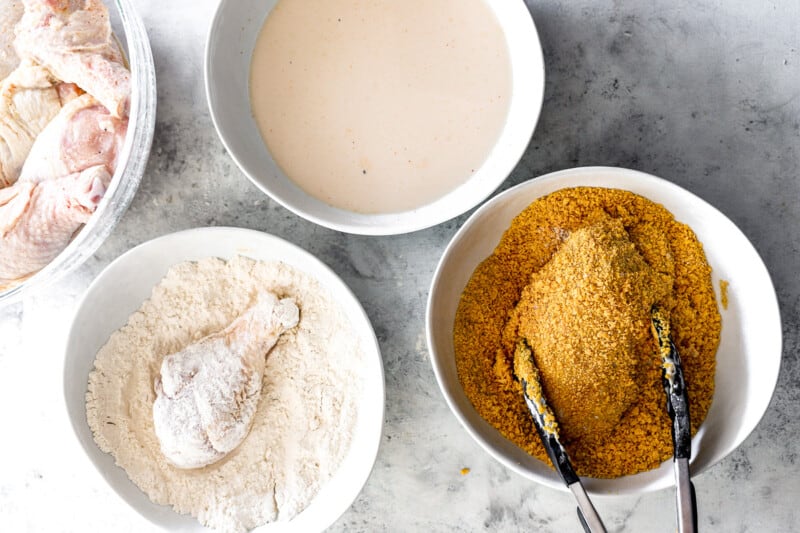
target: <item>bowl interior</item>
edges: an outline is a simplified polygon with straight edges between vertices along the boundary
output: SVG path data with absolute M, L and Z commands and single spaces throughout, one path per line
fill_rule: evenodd
M 154 504 L 131 481 L 110 455 L 103 452 L 96 446 L 86 419 L 85 401 L 88 379 L 97 351 L 104 345 L 111 333 L 125 324 L 129 316 L 150 296 L 152 288 L 163 278 L 170 266 L 180 262 L 211 257 L 230 258 L 236 255 L 244 255 L 259 260 L 280 260 L 315 277 L 340 305 L 347 316 L 366 353 L 362 393 L 355 433 L 349 450 L 340 468 L 307 508 L 290 522 L 263 525 L 256 531 L 320 531 L 330 525 L 351 505 L 369 476 L 376 456 L 382 430 L 384 402 L 384 375 L 378 344 L 368 318 L 354 295 L 333 271 L 307 252 L 279 238 L 256 231 L 233 228 L 203 228 L 171 234 L 145 243 L 127 252 L 106 268 L 91 285 L 77 311 L 67 342 L 64 367 L 64 391 L 67 410 L 73 429 L 88 457 L 112 488 L 129 504 L 146 518 L 158 525 L 171 530 L 200 531 L 204 529 L 193 517 L 177 514 L 168 507 Z
M 205 77 L 207 96 L 212 118 L 223 143 L 239 167 L 261 190 L 298 215 L 324 226 L 342 231 L 361 234 L 392 234 L 408 232 L 438 224 L 462 213 L 482 201 L 502 183 L 518 162 L 529 142 L 539 115 L 544 92 L 544 69 L 541 48 L 531 16 L 523 1 L 488 0 L 505 33 L 512 66 L 512 93 L 508 118 L 497 143 L 483 165 L 470 180 L 435 202 L 410 211 L 390 214 L 361 214 L 332 207 L 307 194 L 278 168 L 265 146 L 252 114 L 249 102 L 249 77 L 251 56 L 261 25 L 277 0 L 222 0 L 211 25 L 206 46 Z
M 455 365 L 452 337 L 454 319 L 460 295 L 477 265 L 492 252 L 514 217 L 535 199 L 565 187 L 595 186 L 625 189 L 664 205 L 680 221 L 689 225 L 701 241 L 712 269 L 712 280 L 719 303 L 720 280 L 728 280 L 728 309 L 720 308 L 722 319 L 721 341 L 717 354 L 716 387 L 710 411 L 693 441 L 692 472 L 698 474 L 733 451 L 753 430 L 767 408 L 776 385 L 781 355 L 781 324 L 776 297 L 768 272 L 756 251 L 744 235 L 728 218 L 704 201 L 685 190 L 664 180 L 632 170 L 598 167 L 566 170 L 523 183 L 497 196 L 474 213 L 452 240 L 440 261 L 431 286 L 427 312 L 427 332 L 432 361 L 439 385 L 452 410 L 470 434 L 493 456 L 508 467 L 533 480 L 557 489 L 565 489 L 554 471 L 510 442 L 479 416 L 461 388 Z M 672 461 L 666 461 L 657 470 L 610 480 L 586 478 L 583 484 L 594 494 L 628 494 L 659 489 L 673 485 Z

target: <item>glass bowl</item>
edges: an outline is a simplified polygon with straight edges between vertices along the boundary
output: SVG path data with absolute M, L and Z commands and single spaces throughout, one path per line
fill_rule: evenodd
M 147 163 L 154 131 L 156 111 L 156 87 L 154 63 L 149 42 L 143 22 L 129 0 L 115 0 L 114 4 L 108 4 L 109 14 L 113 31 L 121 46 L 128 61 L 131 74 L 131 108 L 126 138 L 111 182 L 102 201 L 91 218 L 61 253 L 45 267 L 29 278 L 20 283 L 0 292 L 0 304 L 10 303 L 32 288 L 52 283 L 87 260 L 110 234 L 128 207 L 139 185 Z

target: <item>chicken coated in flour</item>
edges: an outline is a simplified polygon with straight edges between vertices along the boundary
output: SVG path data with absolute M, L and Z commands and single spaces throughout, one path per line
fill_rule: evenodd
M 299 320 L 299 309 L 292 299 L 287 298 L 279 300 L 272 293 L 260 293 L 257 303 L 221 331 L 208 336 L 163 359 L 160 374 L 154 382 L 156 397 L 153 407 L 154 427 L 162 452 L 169 462 L 177 467 L 186 469 L 203 467 L 221 459 L 239 445 L 250 431 L 260 395 L 267 354 L 277 342 L 280 335 L 297 324 Z

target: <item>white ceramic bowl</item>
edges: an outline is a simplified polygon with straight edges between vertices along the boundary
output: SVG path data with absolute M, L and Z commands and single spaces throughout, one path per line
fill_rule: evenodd
M 131 481 L 110 455 L 103 452 L 96 446 L 86 419 L 85 398 L 88 380 L 96 354 L 113 332 L 125 324 L 129 316 L 150 296 L 152 288 L 163 278 L 170 266 L 182 262 L 210 257 L 231 258 L 238 254 L 261 260 L 280 260 L 315 277 L 340 305 L 349 319 L 366 352 L 363 387 L 355 433 L 348 453 L 339 469 L 306 509 L 289 522 L 268 524 L 254 530 L 262 533 L 277 532 L 305 532 L 323 531 L 348 509 L 368 478 L 376 457 L 382 432 L 384 405 L 384 376 L 379 347 L 369 320 L 355 296 L 339 277 L 323 263 L 304 250 L 279 238 L 257 231 L 234 228 L 199 228 L 172 234 L 149 241 L 125 253 L 107 267 L 92 283 L 79 306 L 69 334 L 64 361 L 64 392 L 68 414 L 77 437 L 90 460 L 118 495 L 151 522 L 170 530 L 201 531 L 206 530 L 191 516 L 177 514 L 171 508 L 154 504 Z
M 27 290 L 54 282 L 87 260 L 110 234 L 124 214 L 137 191 L 148 160 L 155 127 L 156 109 L 156 90 L 155 69 L 151 49 L 144 24 L 130 0 L 107 2 L 112 28 L 128 59 L 131 75 L 131 107 L 126 138 L 111 183 L 95 213 L 65 249 L 45 267 L 22 283 L 0 292 L 0 303 L 8 303 L 15 300 Z
M 504 192 L 485 204 L 472 215 L 450 242 L 435 272 L 429 295 L 426 320 L 428 345 L 434 370 L 441 390 L 453 412 L 471 436 L 491 455 L 507 467 L 532 480 L 553 488 L 566 490 L 556 473 L 549 466 L 524 452 L 481 418 L 465 395 L 458 379 L 454 357 L 453 340 L 454 319 L 460 295 L 478 264 L 492 252 L 515 216 L 536 199 L 562 188 L 580 186 L 593 186 L 626 189 L 663 205 L 680 221 L 689 225 L 701 241 L 712 270 L 713 287 L 718 291 L 720 279 L 730 282 L 728 309 L 720 309 L 723 327 L 717 357 L 716 388 L 709 414 L 692 441 L 691 472 L 698 474 L 731 453 L 753 430 L 768 407 L 777 381 L 782 350 L 782 332 L 777 300 L 768 272 L 753 246 L 732 222 L 712 206 L 691 193 L 667 181 L 637 171 L 602 167 L 587 167 L 556 172 L 521 184 Z M 652 471 L 615 479 L 584 479 L 585 486 L 592 494 L 630 494 L 656 490 L 674 485 L 671 459 Z
M 438 200 L 414 210 L 390 214 L 361 214 L 332 207 L 306 193 L 279 169 L 266 148 L 251 112 L 249 94 L 250 61 L 255 42 L 264 20 L 277 0 L 221 0 L 211 25 L 206 45 L 205 68 L 205 84 L 211 116 L 221 140 L 241 170 L 259 188 L 289 210 L 315 223 L 344 232 L 371 235 L 388 235 L 408 232 L 432 226 L 465 212 L 489 196 L 507 177 L 516 165 L 527 147 L 539 116 L 544 92 L 544 64 L 537 32 L 529 12 L 522 0 L 488 0 L 506 36 L 512 67 L 512 92 L 508 118 L 497 143 L 485 162 L 468 181 Z

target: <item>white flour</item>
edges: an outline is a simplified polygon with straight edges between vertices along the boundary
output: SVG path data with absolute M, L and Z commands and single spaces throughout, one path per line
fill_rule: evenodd
M 357 417 L 357 404 L 362 385 L 363 352 L 346 316 L 313 277 L 280 262 L 265 263 L 238 257 L 226 263 L 218 258 L 176 265 L 154 289 L 152 295 L 98 353 L 87 391 L 87 418 L 99 448 L 112 455 L 134 483 L 156 503 L 170 505 L 178 512 L 194 514 L 203 524 L 224 531 L 243 531 L 274 520 L 289 520 L 307 506 L 325 482 L 331 478 L 347 453 Z M 241 445 L 216 464 L 194 470 L 181 470 L 170 465 L 161 452 L 153 427 L 154 379 L 158 374 L 163 357 L 206 335 L 221 330 L 254 303 L 259 291 L 268 290 L 280 297 L 293 297 L 300 309 L 300 323 L 295 329 L 284 333 L 268 356 L 261 396 L 252 429 Z

